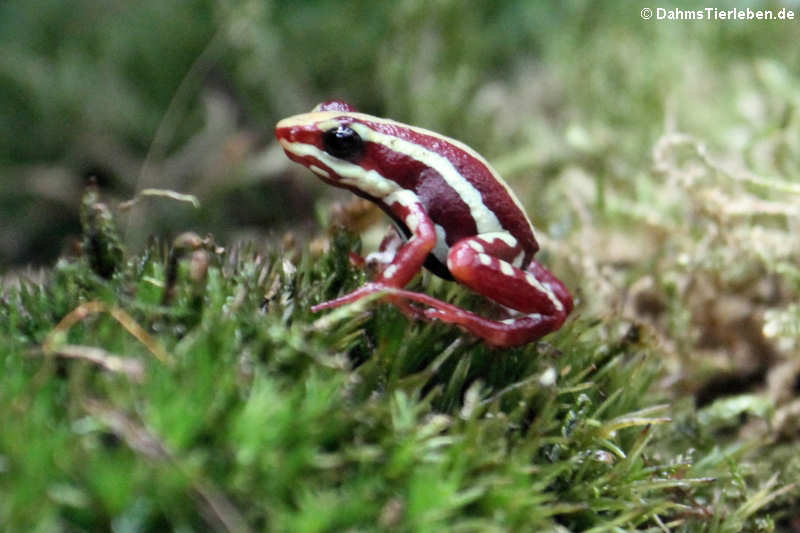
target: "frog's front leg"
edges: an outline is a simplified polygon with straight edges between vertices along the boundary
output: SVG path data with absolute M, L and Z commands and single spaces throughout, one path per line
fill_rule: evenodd
M 377 251 L 371 253 L 365 258 L 358 256 L 353 252 L 351 252 L 351 262 L 367 270 L 367 275 L 375 279 L 379 279 L 384 271 L 391 266 L 397 256 L 398 252 L 406 242 L 406 239 L 401 236 L 399 228 L 391 228 L 382 240 Z M 424 309 L 414 306 L 404 299 L 387 296 L 387 299 L 401 311 L 404 315 L 410 319 L 426 319 Z M 353 261 L 354 254 L 359 260 Z M 386 291 L 386 286 L 382 290 Z
M 417 310 L 406 303 L 403 298 L 395 299 L 389 289 L 404 287 L 420 271 L 425 260 L 436 243 L 436 233 L 434 224 L 413 192 L 406 190 L 399 190 L 382 199 L 397 219 L 403 221 L 411 232 L 411 238 L 399 247 L 390 262 L 379 265 L 379 274 L 376 280 L 344 296 L 313 306 L 312 311 L 316 312 L 320 310 L 336 307 L 354 302 L 371 294 L 383 291 L 387 292 L 389 300 L 400 307 L 403 312 L 410 316 L 423 317 L 423 311 Z
M 504 320 L 494 320 L 485 318 L 468 311 L 426 295 L 404 291 L 395 291 L 389 294 L 428 305 L 424 316 L 459 325 L 493 345 L 503 347 L 528 343 L 560 328 L 573 307 L 571 295 L 562 282 L 540 264 L 532 260 L 525 270 L 514 265 L 522 262 L 524 254 L 516 239 L 508 233 L 500 232 L 474 236 L 463 239 L 452 246 L 448 255 L 447 265 L 454 278 L 471 289 L 508 308 L 518 314 Z

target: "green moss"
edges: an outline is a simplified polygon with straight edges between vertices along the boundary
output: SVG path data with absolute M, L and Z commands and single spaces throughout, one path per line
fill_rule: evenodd
M 5 295 L 0 328 L 8 339 L 0 410 L 5 431 L 0 436 L 2 519 L 17 530 L 55 521 L 75 530 L 91 530 L 125 522 L 148 530 L 167 526 L 201 530 L 237 524 L 272 530 L 331 531 L 346 529 L 509 530 L 553 528 L 558 524 L 571 529 L 651 527 L 671 521 L 718 531 L 760 516 L 757 487 L 736 476 L 741 448 L 720 449 L 712 440 L 675 433 L 670 417 L 682 412 L 680 426 L 709 423 L 685 407 L 656 406 L 650 390 L 659 369 L 653 348 L 613 324 L 577 318 L 542 343 L 509 350 L 491 350 L 447 325 L 410 323 L 392 308 L 373 301 L 368 310 L 313 316 L 308 305 L 357 286 L 363 278 L 345 260 L 353 238 L 336 238 L 330 252 L 316 261 L 301 259 L 295 270 L 284 256 L 235 250 L 211 255 L 206 279 L 176 278 L 176 292 L 201 292 L 203 304 L 199 320 L 191 300 L 177 297 L 170 306 L 154 306 L 153 286 L 165 291 L 165 266 L 157 245 L 141 257 L 129 257 L 111 280 L 98 279 L 83 262 L 61 263 L 44 286 L 25 285 Z M 89 315 L 41 352 L 42 338 L 68 310 L 97 299 L 126 310 L 168 350 L 171 363 L 161 363 L 108 314 Z M 144 363 L 146 371 L 141 381 L 84 360 L 58 357 L 63 344 L 100 348 Z M 276 279 L 279 285 L 268 303 L 263 300 Z M 422 281 L 437 293 L 451 288 Z M 705 512 L 721 517 L 717 525 Z M 712 503 L 713 493 L 726 495 Z

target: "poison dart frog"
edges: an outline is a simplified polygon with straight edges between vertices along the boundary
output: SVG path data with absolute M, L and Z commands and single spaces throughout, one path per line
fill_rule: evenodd
M 377 204 L 393 220 L 399 232 L 395 242 L 384 240 L 376 279 L 350 293 L 312 307 L 313 312 L 354 302 L 377 292 L 411 317 L 437 320 L 461 326 L 494 347 L 508 347 L 528 343 L 560 328 L 573 308 L 572 297 L 563 283 L 532 257 L 539 248 L 531 222 L 514 193 L 483 157 L 461 142 L 422 128 L 358 112 L 353 106 L 341 101 L 330 101 L 318 105 L 310 112 L 286 118 L 276 124 L 276 137 L 289 158 L 311 170 L 327 184 L 346 189 Z M 424 294 L 403 289 L 423 266 L 442 278 L 458 282 L 505 307 L 510 318 L 493 320 Z

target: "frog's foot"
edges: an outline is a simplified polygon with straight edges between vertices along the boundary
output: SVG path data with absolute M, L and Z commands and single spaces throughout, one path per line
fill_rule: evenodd
M 493 320 L 482 317 L 472 312 L 422 293 L 375 284 L 370 284 L 344 296 L 312 307 L 312 311 L 318 311 L 352 303 L 371 294 L 384 293 L 388 302 L 396 306 L 409 318 L 416 319 L 438 320 L 458 325 L 484 340 L 492 346 L 507 347 L 524 344 L 537 339 L 559 328 L 566 317 L 559 314 L 544 315 L 537 313 L 530 313 L 526 315 L 519 315 L 503 320 Z M 411 301 L 426 305 L 427 309 L 420 309 L 410 304 Z

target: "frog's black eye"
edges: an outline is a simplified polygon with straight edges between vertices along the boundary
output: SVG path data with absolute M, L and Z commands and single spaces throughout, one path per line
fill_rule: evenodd
M 362 138 L 352 129 L 346 126 L 339 126 L 323 133 L 323 148 L 328 154 L 341 159 L 353 160 L 358 158 L 362 154 L 364 146 Z

